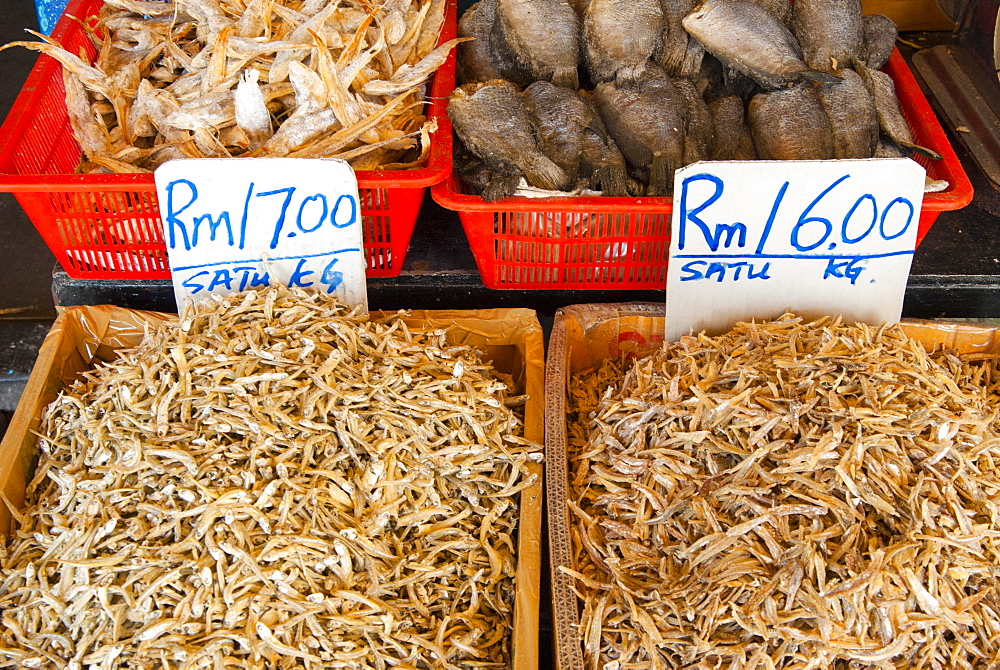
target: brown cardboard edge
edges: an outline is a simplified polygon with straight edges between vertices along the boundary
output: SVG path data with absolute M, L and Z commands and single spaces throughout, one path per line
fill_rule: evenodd
M 532 462 L 528 465 L 530 476 L 536 477 L 536 484 L 521 492 L 516 582 L 517 586 L 514 623 L 513 670 L 537 670 L 539 662 L 538 653 L 541 566 L 542 562 L 542 532 L 544 467 L 541 463 Z M 544 425 L 544 335 L 540 324 L 531 310 L 531 322 L 520 329 L 524 349 L 523 354 L 525 366 L 525 391 L 529 397 L 525 413 L 525 438 L 539 445 L 543 445 Z
M 27 478 L 37 447 L 36 433 L 44 409 L 56 396 L 63 383 L 56 363 L 67 339 L 66 331 L 71 319 L 62 311 L 57 316 L 41 345 L 23 392 L 0 444 L 0 481 L 5 499 L 17 509 L 23 507 Z M 0 504 L 0 532 L 8 535 L 13 529 L 13 516 L 6 504 Z
M 571 548 L 570 513 L 564 502 L 568 494 L 567 428 L 566 419 L 566 389 L 572 353 L 571 342 L 586 337 L 587 332 L 611 318 L 663 316 L 665 303 L 630 302 L 626 303 L 594 303 L 570 305 L 556 311 L 547 349 L 545 373 L 545 453 L 546 471 L 545 490 L 547 503 L 550 571 L 553 605 L 553 638 L 555 665 L 558 670 L 584 670 L 584 661 L 574 580 L 562 568 L 575 569 Z
M 560 568 L 573 566 L 571 550 L 570 517 L 568 508 L 564 503 L 568 496 L 566 394 L 569 351 L 568 342 L 570 328 L 582 328 L 575 314 L 578 310 L 571 306 L 556 311 L 549 338 L 545 371 L 545 426 L 546 500 L 548 522 L 550 577 L 553 605 L 553 648 L 556 670 L 583 670 L 582 637 L 579 628 L 578 606 L 573 579 Z
M 53 401 L 68 380 L 92 363 L 106 344 L 119 348 L 143 332 L 142 322 L 177 318 L 173 315 L 107 306 L 79 306 L 62 308 L 42 344 L 23 393 L 0 446 L 0 488 L 15 507 L 23 506 L 27 477 L 37 450 L 36 432 L 43 409 Z M 544 345 L 543 332 L 534 310 L 519 308 L 482 310 L 415 310 L 403 312 L 406 319 L 425 321 L 433 327 L 454 327 L 476 333 L 499 345 L 512 345 L 519 349 L 525 366 L 525 391 L 529 396 L 525 409 L 524 437 L 540 445 L 543 439 L 544 385 Z M 543 469 L 541 464 L 530 463 L 528 472 L 538 477 L 535 484 L 522 490 L 518 531 L 518 557 L 511 650 L 513 670 L 537 670 L 542 534 Z M 6 505 L 0 504 L 0 533 L 11 533 L 14 521 Z M 371 317 L 390 316 L 397 312 L 372 312 Z
M 571 548 L 570 517 L 565 501 L 568 493 L 566 390 L 569 377 L 573 338 L 584 339 L 588 331 L 609 320 L 627 317 L 664 317 L 664 303 L 592 303 L 567 306 L 556 311 L 547 351 L 545 377 L 546 390 L 545 421 L 546 496 L 547 500 L 550 568 L 553 597 L 553 627 L 555 666 L 558 670 L 584 670 L 583 648 L 574 580 L 560 570 L 561 565 L 575 570 Z M 1000 355 L 1000 328 L 976 323 L 904 319 L 899 323 L 905 332 L 921 342 L 928 350 L 955 349 L 962 353 Z

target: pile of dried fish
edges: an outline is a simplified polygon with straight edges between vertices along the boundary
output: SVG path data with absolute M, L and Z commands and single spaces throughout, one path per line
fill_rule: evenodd
M 589 0 L 480 0 L 461 17 L 458 35 L 474 39 L 458 46 L 458 83 L 448 109 L 460 142 L 456 144 L 456 167 L 468 191 L 492 201 L 514 194 L 522 180 L 530 187 L 561 191 L 597 190 L 608 196 L 670 195 L 675 169 L 700 160 L 792 160 L 905 156 L 915 150 L 938 160 L 939 154 L 916 145 L 900 107 L 891 77 L 881 71 L 896 41 L 896 26 L 884 15 L 862 16 L 861 0 Z
M 16 533 L 0 545 L 0 667 L 35 668 L 500 668 L 509 665 L 519 491 L 534 483 L 524 467 L 540 453 L 519 435 L 520 424 L 505 382 L 468 346 L 447 344 L 442 330 L 414 331 L 396 316 L 376 323 L 320 294 L 273 288 L 223 299 L 150 334 L 140 346 L 92 373 L 53 403 L 43 418 L 40 459 Z
M 94 24 L 84 25 L 99 54 L 92 65 L 43 36 L 44 42 L 14 42 L 1 48 L 18 45 L 44 52 L 62 62 L 70 123 L 84 154 L 83 172 L 148 172 L 171 158 L 258 156 L 345 159 L 357 170 L 402 169 L 418 165 L 425 159 L 436 124 L 425 117 L 426 81 L 444 62 L 457 40 L 438 45 L 447 0 L 397 0 L 374 4 L 361 0 L 177 0 L 173 2 L 142 0 L 106 0 Z
M 578 419 L 571 427 L 570 508 L 576 583 L 582 600 L 581 635 L 589 668 L 796 669 L 900 668 L 983 669 L 1000 666 L 1000 394 L 1000 374 L 995 363 L 967 362 L 948 352 L 930 356 L 897 327 L 848 326 L 830 318 L 811 323 L 786 314 L 773 322 L 740 325 L 726 335 L 686 337 L 630 364 L 613 361 L 570 382 L 569 389 Z

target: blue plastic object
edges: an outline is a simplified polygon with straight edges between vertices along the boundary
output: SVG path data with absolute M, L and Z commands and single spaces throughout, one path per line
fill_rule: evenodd
M 35 0 L 35 4 L 39 23 L 40 31 L 48 36 L 55 27 L 59 19 L 63 13 L 67 4 L 67 0 Z

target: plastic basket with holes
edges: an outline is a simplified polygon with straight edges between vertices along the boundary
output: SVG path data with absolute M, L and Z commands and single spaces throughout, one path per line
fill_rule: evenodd
M 49 56 L 40 55 L 0 131 L 0 191 L 12 192 L 39 233 L 70 277 L 81 279 L 168 279 L 170 275 L 153 174 L 74 174 L 82 153 L 72 133 L 66 107 L 61 64 Z M 415 170 L 357 171 L 368 277 L 397 277 L 402 267 L 426 188 L 446 178 L 452 170 L 451 126 L 446 113 L 447 98 L 454 86 L 455 59 L 454 50 L 430 84 L 428 118 L 438 124 L 426 164 Z M 67 50 L 94 58 L 97 52 L 82 25 L 72 18 L 96 15 L 103 0 L 72 0 L 51 36 Z M 440 42 L 453 38 L 456 30 L 456 0 L 448 0 Z
M 541 199 L 514 197 L 491 203 L 476 195 L 464 194 L 458 177 L 454 174 L 431 189 L 438 204 L 458 212 L 485 286 L 495 289 L 662 289 L 666 284 L 672 202 L 671 198 L 558 197 Z M 940 162 L 916 156 L 931 179 L 947 181 L 948 187 L 940 192 L 926 194 L 921 208 L 917 240 L 918 245 L 942 211 L 959 209 L 970 203 L 973 195 L 971 183 L 926 99 L 898 50 L 894 51 L 884 70 L 893 78 L 904 115 L 918 144 L 935 150 L 944 157 Z

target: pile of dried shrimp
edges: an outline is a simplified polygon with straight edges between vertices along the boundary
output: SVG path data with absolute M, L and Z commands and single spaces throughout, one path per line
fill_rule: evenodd
M 726 335 L 687 337 L 631 364 L 613 361 L 574 380 L 569 387 L 578 420 L 571 426 L 570 499 L 575 576 L 582 607 L 581 633 L 589 668 L 806 669 L 891 668 L 984 669 L 1000 667 L 1000 545 L 1000 425 L 998 421 L 1000 377 L 994 363 L 962 361 L 947 351 L 930 356 L 897 327 L 849 326 L 829 318 L 809 324 L 791 314 L 769 323 L 741 324 Z
M 140 346 L 92 372 L 54 402 L 43 417 L 40 460 L 15 535 L 0 545 L 0 667 L 66 668 L 500 668 L 509 665 L 519 491 L 535 482 L 525 466 L 541 454 L 520 436 L 519 396 L 507 396 L 507 383 L 468 346 L 447 344 L 443 330 L 412 331 L 396 316 L 377 323 L 319 294 L 275 288 L 222 299 L 148 335 Z
M 446 0 L 391 0 L 382 4 L 360 0 L 175 0 L 106 0 L 94 25 L 83 24 L 99 53 L 93 65 L 42 35 L 45 42 L 13 42 L 1 48 L 18 45 L 44 52 L 62 62 L 70 123 L 84 154 L 82 172 L 148 172 L 171 158 L 254 156 L 345 159 L 357 170 L 402 169 L 418 165 L 425 159 L 437 124 L 425 117 L 426 83 L 460 39 L 437 45 L 445 13 Z

